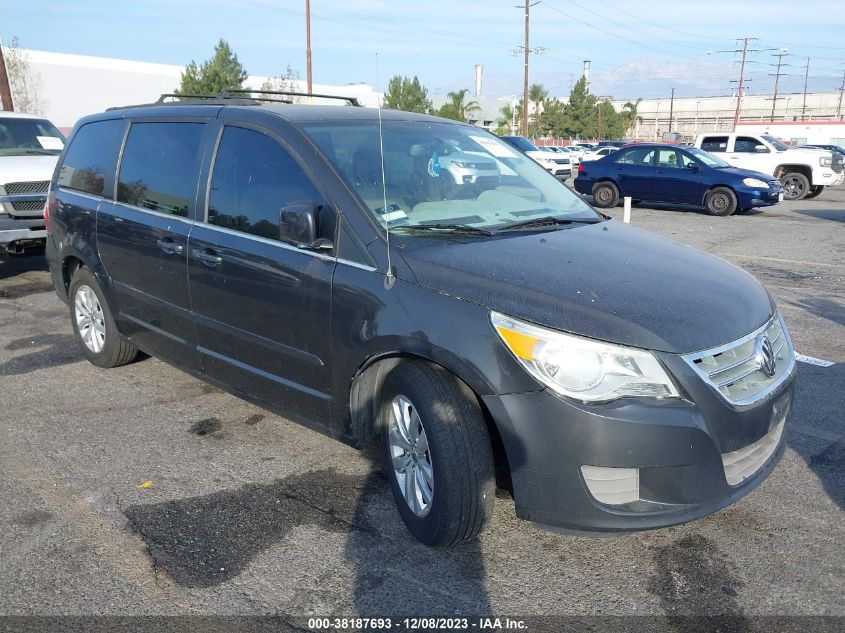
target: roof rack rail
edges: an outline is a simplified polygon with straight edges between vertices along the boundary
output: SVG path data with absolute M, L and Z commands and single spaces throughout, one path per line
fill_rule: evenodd
M 242 89 L 223 89 L 218 96 L 220 98 L 236 98 L 244 94 L 248 99 L 250 95 L 274 95 L 295 97 L 332 99 L 344 101 L 352 106 L 361 107 L 361 105 L 357 98 L 344 96 L 314 93 L 306 93 L 291 91 L 259 90 Z M 253 98 L 260 101 L 274 99 L 265 99 L 260 96 Z M 275 100 L 279 102 L 285 100 Z M 284 101 L 289 103 L 292 101 Z
M 144 105 L 185 105 L 193 101 L 200 101 L 208 105 L 258 105 L 262 102 L 271 102 L 289 104 L 293 104 L 295 100 L 282 98 L 287 97 L 317 98 L 341 100 L 354 107 L 362 107 L 357 98 L 334 95 L 307 93 L 287 91 L 237 89 L 223 89 L 217 95 L 201 94 L 163 93 L 154 104 L 141 104 Z M 138 105 L 131 105 L 127 106 L 116 106 L 107 108 L 107 111 L 142 107 Z M 177 99 L 177 101 L 167 101 L 167 99 Z

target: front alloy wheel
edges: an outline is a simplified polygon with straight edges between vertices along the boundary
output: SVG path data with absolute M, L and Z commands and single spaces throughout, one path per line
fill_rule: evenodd
M 105 346 L 106 336 L 105 320 L 102 307 L 95 293 L 88 285 L 82 284 L 77 287 L 74 299 L 74 313 L 78 332 L 83 343 L 94 354 L 100 353 Z
M 427 436 L 418 413 L 412 402 L 405 395 L 398 395 L 393 399 L 389 435 L 390 450 L 394 472 L 399 488 L 408 506 L 417 517 L 425 517 L 430 511 L 434 495 L 434 475 L 431 454 L 429 449 Z

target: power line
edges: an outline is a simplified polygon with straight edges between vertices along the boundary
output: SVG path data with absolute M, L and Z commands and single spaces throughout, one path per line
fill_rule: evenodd
M 692 37 L 709 41 L 719 40 L 728 41 L 733 38 L 715 38 L 711 36 L 705 36 L 691 33 L 656 23 L 624 10 L 615 5 L 609 3 L 602 0 L 594 0 L 618 12 L 627 15 L 639 21 L 653 26 L 663 30 L 685 36 L 686 37 Z

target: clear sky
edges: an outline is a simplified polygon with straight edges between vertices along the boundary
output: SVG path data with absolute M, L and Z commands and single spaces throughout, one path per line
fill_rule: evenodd
M 838 90 L 845 67 L 845 9 L 841 1 L 721 0 L 660 2 L 653 0 L 545 0 L 531 9 L 531 46 L 546 47 L 546 54 L 531 56 L 531 78 L 549 88 L 553 95 L 566 94 L 573 78 L 580 76 L 583 59 L 592 59 L 593 92 L 624 98 L 665 96 L 672 85 L 680 95 L 730 94 L 738 71 L 738 54 L 706 52 L 737 48 L 737 37 L 757 37 L 752 49 L 788 49 L 783 86 L 788 90 L 801 90 L 806 57 L 810 57 L 810 90 Z M 210 56 L 219 37 L 229 41 L 250 74 L 280 75 L 289 63 L 305 77 L 305 0 L 34 0 L 0 0 L 0 36 L 6 44 L 16 35 L 24 48 L 184 65 L 192 59 L 202 61 Z M 459 87 L 471 88 L 474 63 L 485 65 L 485 95 L 497 96 L 521 92 L 522 58 L 511 54 L 523 41 L 523 10 L 513 7 L 521 0 L 311 0 L 314 81 L 320 83 L 376 83 L 375 55 L 378 51 L 382 88 L 392 74 L 417 75 L 434 96 Z M 772 50 L 751 54 L 749 92 L 771 91 Z

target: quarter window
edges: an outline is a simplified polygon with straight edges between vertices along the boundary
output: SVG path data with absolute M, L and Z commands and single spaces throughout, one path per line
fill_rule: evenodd
M 635 148 L 627 150 L 623 150 L 616 159 L 617 163 L 651 167 L 654 154 L 654 150 L 649 148 Z
M 756 147 L 761 144 L 758 140 L 753 138 L 740 136 L 736 138 L 734 149 L 735 152 L 746 153 L 756 153 Z
M 205 124 L 186 122 L 144 122 L 132 124 L 126 143 L 121 164 L 117 195 L 117 200 L 126 204 L 187 218 L 196 190 L 197 163 Z
M 279 214 L 282 206 L 293 201 L 306 201 L 321 205 L 322 197 L 296 162 L 284 148 L 267 135 L 257 131 L 238 127 L 225 127 L 215 161 L 211 185 L 207 223 L 272 239 L 279 239 Z M 333 227 L 321 226 L 318 231 L 323 236 L 333 240 Z M 320 214 L 323 223 L 330 214 L 324 208 Z
M 125 125 L 123 120 L 115 119 L 89 123 L 81 127 L 74 136 L 60 167 L 58 181 L 58 186 L 98 196 L 112 197 L 113 177 Z M 110 193 L 105 195 L 106 179 L 107 173 L 111 182 Z

